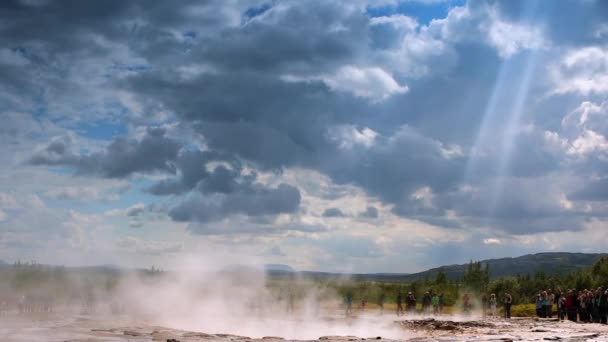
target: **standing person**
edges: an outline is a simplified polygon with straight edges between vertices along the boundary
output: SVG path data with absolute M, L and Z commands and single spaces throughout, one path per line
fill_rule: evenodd
M 541 295 L 541 317 L 546 318 L 547 316 L 548 297 L 548 293 L 545 291 L 543 291 Z
M 602 294 L 599 301 L 600 303 L 600 308 L 599 312 L 600 318 L 600 323 L 605 324 L 607 324 L 608 316 L 608 287 L 605 292 L 604 292 L 602 288 L 599 289 Z
M 553 307 L 555 300 L 555 295 L 553 294 L 551 289 L 550 288 L 547 292 L 547 302 L 546 313 L 546 317 L 551 318 L 552 318 L 553 311 Z
M 492 316 L 492 318 L 496 319 L 497 307 L 497 302 L 496 295 L 493 293 L 492 293 L 489 300 L 490 308 Z
M 511 318 L 511 308 L 513 299 L 510 293 L 505 293 L 503 300 L 504 309 L 505 313 L 504 312 L 506 320 Z
M 24 294 L 22 294 L 18 296 L 18 301 L 17 299 L 19 313 L 22 314 L 26 311 L 26 310 L 25 306 L 26 298 Z
M 432 298 L 433 314 L 436 315 L 440 312 L 439 311 L 440 299 L 439 294 L 435 293 Z
M 403 298 L 401 292 L 402 291 L 399 291 L 396 298 L 397 312 L 396 310 L 397 316 L 400 316 L 404 314 L 404 310 L 402 304 Z
M 422 300 L 422 312 L 425 314 L 429 312 L 430 311 L 431 301 L 431 295 L 429 291 L 428 291 L 424 293 Z
M 379 297 L 378 299 L 378 303 L 380 310 L 380 315 L 383 315 L 384 309 L 385 298 L 385 294 L 382 292 Z
M 409 313 L 414 313 L 416 310 L 416 297 L 414 296 L 412 292 L 408 292 L 408 295 L 406 299 L 406 308 Z
M 467 293 L 465 293 L 462 298 L 463 306 L 463 311 L 465 315 L 467 315 L 469 314 L 471 310 L 471 306 L 469 294 Z
M 444 293 L 440 293 L 439 296 L 439 313 L 442 314 L 443 310 L 444 303 L 443 294 Z
M 482 317 L 484 320 L 487 316 L 488 300 L 488 298 L 485 292 L 481 297 L 482 313 Z
M 565 317 L 566 311 L 566 297 L 563 292 L 561 292 L 559 297 L 558 304 L 558 315 L 560 320 L 563 321 Z
M 346 308 L 345 315 L 348 316 L 352 314 L 352 310 L 353 298 L 352 294 L 348 293 L 346 296 L 345 300 Z
M 566 297 L 566 309 L 568 320 L 572 321 L 576 321 L 577 319 L 577 306 L 576 304 L 577 298 L 576 294 L 574 290 L 568 290 Z
M 536 295 L 535 304 L 537 317 L 542 317 L 542 312 L 543 308 L 541 295 L 540 293 Z

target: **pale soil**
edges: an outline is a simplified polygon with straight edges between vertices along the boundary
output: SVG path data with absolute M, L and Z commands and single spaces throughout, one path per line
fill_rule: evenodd
M 374 325 L 381 326 L 385 323 L 397 328 L 391 331 L 392 339 L 381 336 L 324 336 L 323 331 L 318 331 L 318 340 L 335 341 L 378 340 L 387 342 L 396 340 L 409 341 L 548 341 L 552 340 L 565 341 L 608 341 L 608 325 L 586 324 L 529 318 L 518 318 L 507 321 L 499 319 L 493 320 L 458 319 L 448 316 L 438 319 L 413 317 L 398 319 L 394 316 L 386 315 L 379 320 L 377 316 L 372 320 L 357 321 L 340 318 L 340 324 L 348 325 L 351 321 L 360 328 L 360 324 L 369 324 L 369 332 L 381 332 L 382 328 L 375 329 Z M 0 342 L 69 341 L 73 342 L 98 341 L 166 341 L 172 339 L 183 342 L 197 341 L 218 342 L 269 342 L 283 340 L 283 337 L 259 336 L 248 337 L 225 334 L 211 334 L 173 329 L 153 325 L 152 323 L 123 318 L 109 318 L 82 316 L 76 315 L 69 317 L 57 314 L 32 314 L 26 317 L 15 315 L 0 316 Z M 301 322 L 302 329 L 307 329 L 307 322 Z M 396 330 L 399 336 L 394 335 Z

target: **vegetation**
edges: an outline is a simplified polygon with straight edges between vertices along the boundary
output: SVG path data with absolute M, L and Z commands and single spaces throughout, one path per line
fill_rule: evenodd
M 500 298 L 506 292 L 512 293 L 514 305 L 513 310 L 514 315 L 534 314 L 534 306 L 530 305 L 538 291 L 546 289 L 563 290 L 573 288 L 582 289 L 608 285 L 608 257 L 602 257 L 589 267 L 563 275 L 558 274 L 548 275 L 543 272 L 502 277 L 492 279 L 492 270 L 488 263 L 470 261 L 461 279 L 450 279 L 442 269 L 438 269 L 434 277 L 408 282 L 367 280 L 342 276 L 322 277 L 309 277 L 292 273 L 273 274 L 266 278 L 266 287 L 279 298 L 287 296 L 296 300 L 314 293 L 317 299 L 323 301 L 340 301 L 348 296 L 352 297 L 356 303 L 365 299 L 371 307 L 383 303 L 388 311 L 394 307 L 397 295 L 412 292 L 419 300 L 426 291 L 443 294 L 445 307 L 459 306 L 459 300 L 465 292 L 477 297 L 484 293 L 494 293 Z M 20 293 L 52 293 L 57 301 L 67 301 L 84 296 L 87 292 L 93 291 L 99 295 L 112 293 L 123 277 L 134 275 L 146 281 L 165 276 L 167 272 L 154 269 L 129 272 L 111 268 L 98 267 L 94 268 L 69 268 L 18 262 L 12 265 L 6 265 L 0 269 L 0 296 L 5 298 Z

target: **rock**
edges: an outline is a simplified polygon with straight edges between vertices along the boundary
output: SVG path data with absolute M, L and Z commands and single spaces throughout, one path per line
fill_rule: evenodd
M 213 338 L 216 336 L 208 334 L 199 332 L 186 332 L 181 335 L 181 337 L 190 338 L 204 338 L 206 339 Z

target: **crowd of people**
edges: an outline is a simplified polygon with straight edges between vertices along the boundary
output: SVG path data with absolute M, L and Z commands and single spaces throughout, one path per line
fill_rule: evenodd
M 539 292 L 534 299 L 536 310 L 536 315 L 541 318 L 551 318 L 556 317 L 562 320 L 566 319 L 571 321 L 580 322 L 607 323 L 608 317 L 608 290 L 600 287 L 594 290 L 585 289 L 578 291 L 574 289 L 553 291 L 549 289 Z M 443 295 L 429 290 L 420 297 L 421 305 L 417 306 L 418 300 L 411 291 L 404 295 L 400 292 L 396 295 L 396 316 L 415 313 L 429 315 L 435 315 L 442 314 L 444 306 Z M 505 293 L 499 298 L 495 293 L 489 295 L 481 294 L 481 301 L 482 317 L 498 318 L 498 308 L 502 306 L 504 319 L 510 319 L 513 302 L 513 296 L 509 293 Z M 470 314 L 474 308 L 474 302 L 472 294 L 466 293 L 460 299 L 463 314 Z M 346 299 L 347 307 L 347 314 L 351 314 L 353 297 L 349 295 Z M 382 313 L 384 308 L 385 296 L 381 295 L 378 304 Z M 366 301 L 362 300 L 361 308 L 365 308 Z
M 578 291 L 575 289 L 570 289 L 564 292 L 560 290 L 554 292 L 550 289 L 538 293 L 535 300 L 536 306 L 536 312 L 539 317 L 548 318 L 553 317 L 555 307 L 557 310 L 557 315 L 560 320 L 566 319 L 573 321 L 601 323 L 606 324 L 608 317 L 608 289 L 604 289 L 600 287 L 594 290 L 590 290 L 586 289 Z
M 443 310 L 443 294 L 439 293 L 434 293 L 430 289 L 430 291 L 425 292 L 422 298 L 422 313 L 427 314 L 440 314 Z M 406 313 L 415 313 L 416 311 L 417 300 L 415 296 L 412 292 L 408 292 L 404 299 L 402 294 L 398 292 L 396 299 L 396 303 L 397 307 L 396 312 L 397 316 L 400 316 Z M 405 311 L 403 306 L 405 301 Z

